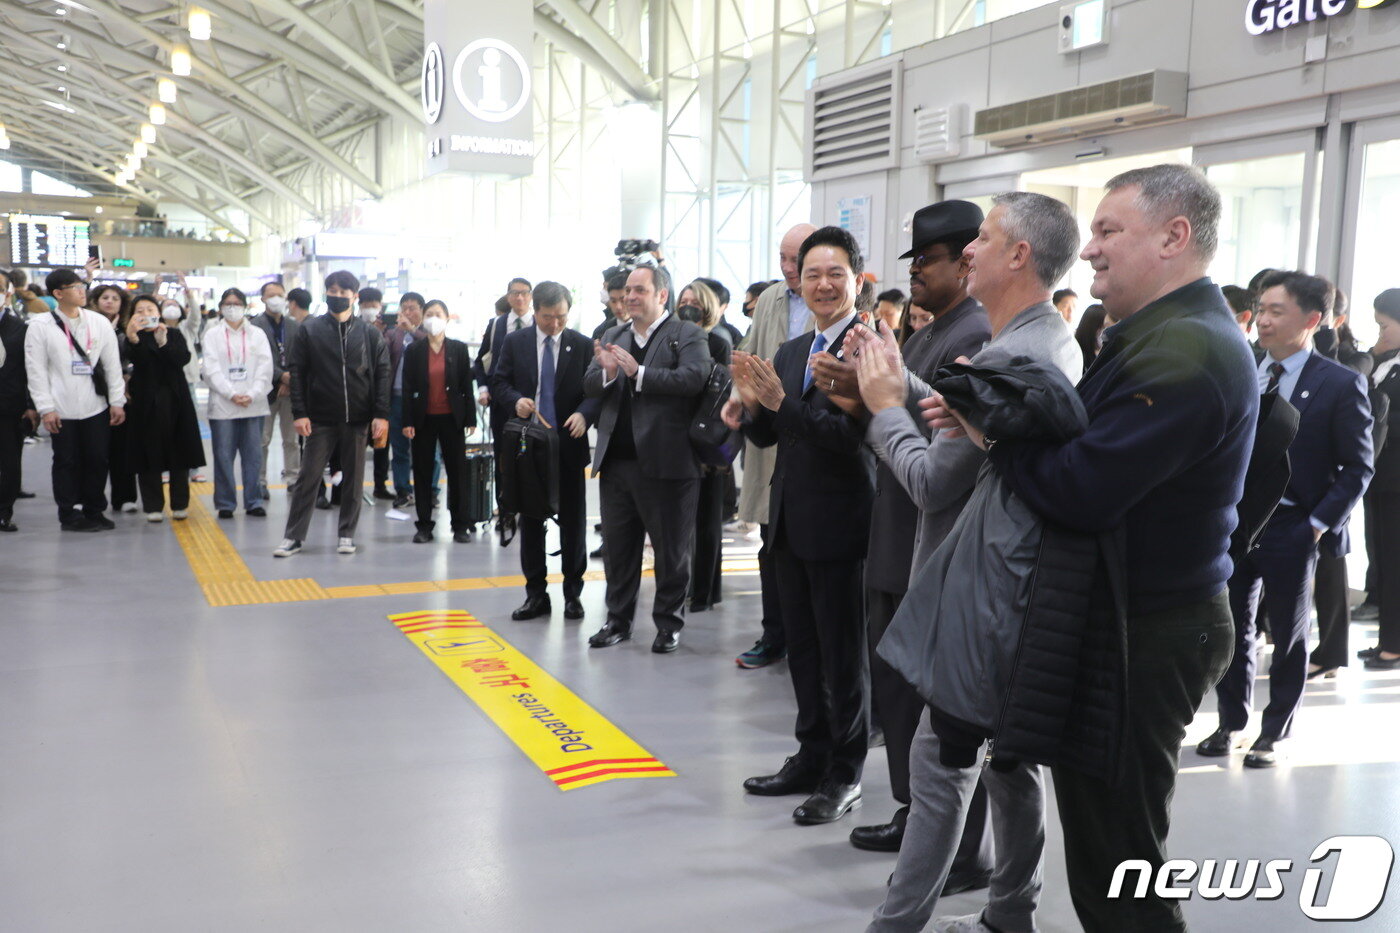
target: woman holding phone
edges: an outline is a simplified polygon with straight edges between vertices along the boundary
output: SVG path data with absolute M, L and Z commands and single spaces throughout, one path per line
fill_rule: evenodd
M 184 372 L 192 354 L 182 334 L 163 318 L 160 300 L 148 295 L 135 299 L 124 333 L 130 367 L 127 413 L 128 447 L 128 467 L 138 478 L 143 510 L 149 522 L 162 522 L 165 500 L 161 473 L 169 472 L 169 503 L 174 520 L 183 520 L 188 516 L 190 470 L 203 466 L 205 459 L 197 415 Z
M 132 514 L 138 510 L 136 479 L 128 467 L 130 444 L 128 426 L 124 423 L 111 428 L 108 459 L 112 510 Z M 88 293 L 88 307 L 108 320 L 116 333 L 118 348 L 124 376 L 130 374 L 129 349 L 124 334 L 131 313 L 129 297 L 124 290 L 115 285 L 108 284 L 95 287 Z

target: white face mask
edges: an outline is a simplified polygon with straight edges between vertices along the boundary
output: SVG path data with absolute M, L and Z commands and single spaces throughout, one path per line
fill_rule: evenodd
M 285 297 L 279 296 L 273 296 L 265 299 L 264 303 L 267 311 L 279 315 L 285 312 L 287 304 Z
M 361 315 L 366 322 L 375 322 L 379 317 L 382 308 L 374 306 L 361 306 L 360 311 Z
M 168 305 L 162 308 L 161 314 L 163 319 L 169 322 L 178 322 L 182 316 L 182 309 L 178 306 L 172 305 Z
M 437 336 L 445 332 L 447 324 L 447 320 L 435 316 L 424 319 L 422 326 L 425 331 L 431 336 Z
M 220 310 L 224 320 L 231 324 L 238 324 L 242 322 L 245 315 L 245 311 L 244 307 L 240 305 L 231 304 L 222 306 Z

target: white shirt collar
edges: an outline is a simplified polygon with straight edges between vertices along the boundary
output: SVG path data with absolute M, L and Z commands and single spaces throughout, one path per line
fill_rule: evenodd
M 1312 352 L 1311 348 L 1305 348 L 1279 361 L 1283 366 L 1286 374 L 1290 375 L 1296 373 L 1304 366 Z M 1266 353 L 1259 366 L 1260 372 L 1267 372 L 1269 368 L 1275 361 L 1271 354 Z
M 828 348 L 832 346 L 850 323 L 858 313 L 853 307 L 850 312 L 819 333 L 826 338 L 825 345 Z
M 646 334 L 642 334 L 634 321 L 633 325 L 633 333 L 638 345 L 644 347 L 650 338 L 670 316 L 670 310 L 663 310 L 663 312 L 653 324 Z

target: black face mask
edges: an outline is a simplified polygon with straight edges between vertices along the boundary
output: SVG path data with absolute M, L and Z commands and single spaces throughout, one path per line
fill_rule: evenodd
M 682 305 L 677 308 L 676 313 L 681 320 L 687 321 L 699 325 L 703 319 L 703 311 L 700 307 L 693 305 Z
M 350 299 L 343 296 L 328 296 L 326 299 L 327 309 L 332 314 L 341 314 L 348 310 L 350 306 Z
M 745 317 L 753 318 L 754 310 L 754 306 L 744 305 L 742 311 Z

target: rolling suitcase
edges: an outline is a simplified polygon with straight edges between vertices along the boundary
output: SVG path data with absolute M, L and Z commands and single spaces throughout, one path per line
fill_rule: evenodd
M 469 524 L 474 526 L 490 522 L 494 511 L 493 479 L 494 469 L 494 453 L 491 444 L 467 445 L 461 487 L 462 513 Z

